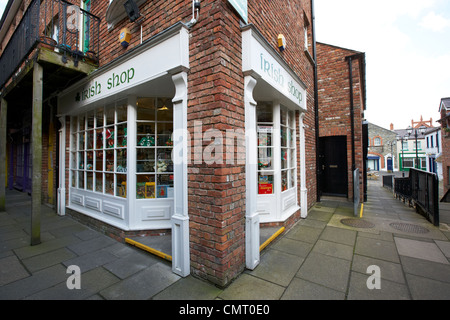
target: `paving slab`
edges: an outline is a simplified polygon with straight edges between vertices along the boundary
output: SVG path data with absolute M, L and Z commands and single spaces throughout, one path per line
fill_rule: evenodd
M 261 256 L 260 263 L 252 272 L 254 276 L 271 282 L 277 284 L 281 286 L 287 286 L 295 275 L 298 270 L 304 259 L 298 256 L 290 254 L 276 250 L 269 250 Z
M 81 275 L 80 280 L 80 289 L 68 289 L 67 284 L 67 280 L 57 285 L 41 291 L 27 297 L 26 300 L 78 300 L 87 299 L 92 296 L 96 295 L 96 293 L 115 284 L 121 280 L 102 268 L 95 268 Z M 67 275 L 68 278 L 71 275 Z
M 357 254 L 365 256 L 383 260 L 399 263 L 400 261 L 395 244 L 389 241 L 375 239 L 363 237 L 358 236 L 356 241 L 355 252 Z
M 439 248 L 445 256 L 445 257 L 450 258 L 450 242 L 446 241 L 443 241 L 435 240 L 435 242 Z
M 36 255 L 29 258 L 23 259 L 22 262 L 30 272 L 34 273 L 35 272 L 63 262 L 64 261 L 71 259 L 77 256 L 72 252 L 66 248 L 61 248 L 59 249 L 42 254 Z
M 64 261 L 63 264 L 67 267 L 72 266 L 70 265 L 75 265 L 79 267 L 82 274 L 88 271 L 111 262 L 117 260 L 117 257 L 106 251 L 102 250 L 91 252 L 71 259 Z
M 179 280 L 172 285 L 167 288 L 156 295 L 152 297 L 152 300 L 211 300 L 216 299 L 218 295 L 223 291 L 212 284 L 199 279 L 189 276 Z
M 431 279 L 437 280 L 443 282 L 450 283 L 450 265 L 446 264 L 439 263 L 427 260 L 419 259 L 405 256 L 401 256 L 401 263 L 405 274 L 411 274 Z
M 281 300 L 345 300 L 345 293 L 331 289 L 327 287 L 298 278 L 294 278 L 290 284 L 281 298 Z
M 242 273 L 238 278 L 219 294 L 218 298 L 226 300 L 279 300 L 284 292 L 285 288 L 281 286 L 271 282 L 267 281 L 246 273 Z
M 315 243 L 319 237 L 322 232 L 322 229 L 307 226 L 299 225 L 295 225 L 289 232 L 285 234 L 285 237 L 295 240 L 302 241 L 309 243 Z
M 410 300 L 411 298 L 407 286 L 404 284 L 393 282 L 383 279 L 380 280 L 380 289 L 375 288 L 371 289 L 368 287 L 367 282 L 372 274 L 362 274 L 358 272 L 352 272 L 351 274 L 347 299 L 350 300 Z
M 104 268 L 108 270 L 120 279 L 124 279 L 150 266 L 159 262 L 159 259 L 149 254 L 143 253 L 133 250 L 128 254 L 121 258 L 115 259 L 112 261 L 103 265 Z
M 425 260 L 446 264 L 450 264 L 447 259 L 437 245 L 434 243 L 409 239 L 395 237 L 395 243 L 397 247 L 399 254 L 402 255 Z
M 351 263 L 350 261 L 313 252 L 308 256 L 305 260 L 297 274 L 296 277 L 339 291 L 346 292 Z
M 356 236 L 357 232 L 354 230 L 350 230 L 328 226 L 324 230 L 322 234 L 320 235 L 320 239 L 326 240 L 342 244 L 347 245 L 353 246 L 355 244 Z
M 23 266 L 16 256 L 10 256 L 0 259 L 0 286 L 10 283 L 23 278 L 29 277 L 30 275 L 26 269 Z
M 351 261 L 353 256 L 353 246 L 351 246 L 334 242 L 319 239 L 313 247 L 312 252 L 320 253 L 323 254 L 343 259 Z
M 101 291 L 100 290 L 100 295 L 106 299 L 111 300 L 146 300 L 150 298 L 174 283 L 181 278 L 172 272 L 171 267 L 167 264 L 159 262 L 151 266 Z
M 405 284 L 405 280 L 401 264 L 392 262 L 359 255 L 355 254 L 353 258 L 352 266 L 352 270 L 363 274 L 367 273 L 369 266 L 378 266 L 380 269 L 380 275 L 382 279 L 384 279 L 395 282 Z
M 30 276 L 0 287 L 0 300 L 14 300 L 23 299 L 29 296 L 54 286 L 62 282 L 67 280 L 67 269 L 60 264 L 59 264 L 52 267 L 44 269 Z
M 418 300 L 450 300 L 450 283 L 444 283 L 444 282 L 409 274 L 406 275 L 409 288 L 413 299 Z
M 314 244 L 301 241 L 298 241 L 284 237 L 280 239 L 270 248 L 273 250 L 277 250 L 304 258 L 307 256 L 313 247 L 313 245 Z

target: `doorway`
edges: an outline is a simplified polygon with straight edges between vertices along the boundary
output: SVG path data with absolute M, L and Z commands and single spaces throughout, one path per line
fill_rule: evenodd
M 320 179 L 320 190 L 322 195 L 340 196 L 347 197 L 348 195 L 348 177 L 347 154 L 347 136 L 333 136 L 331 137 L 323 137 L 319 139 Z

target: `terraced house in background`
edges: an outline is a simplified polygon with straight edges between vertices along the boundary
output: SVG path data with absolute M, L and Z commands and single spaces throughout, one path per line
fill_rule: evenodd
M 268 226 L 289 227 L 302 217 L 317 200 L 317 138 L 318 116 L 313 1 L 179 0 L 85 0 L 72 1 L 58 0 L 10 0 L 2 17 L 0 31 L 1 105 L 0 160 L 7 165 L 1 168 L 0 197 L 4 203 L 5 188 L 16 188 L 32 194 L 32 242 L 39 243 L 39 203 L 49 203 L 61 215 L 69 215 L 90 225 L 121 241 L 137 235 L 168 236 L 173 272 L 183 276 L 193 274 L 222 286 L 226 285 L 246 268 L 253 269 L 258 265 L 260 253 L 260 229 Z

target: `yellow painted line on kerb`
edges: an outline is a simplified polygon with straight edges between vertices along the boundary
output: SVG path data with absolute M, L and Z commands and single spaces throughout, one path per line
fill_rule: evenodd
M 364 204 L 361 204 L 360 217 L 361 219 L 363 215 L 363 210 Z
M 162 258 L 169 261 L 172 261 L 172 257 L 162 252 L 147 246 L 140 243 L 131 239 L 127 238 L 125 238 L 125 240 L 126 242 L 139 248 L 153 254 Z
M 261 251 L 266 247 L 285 230 L 285 227 L 282 227 L 276 232 L 260 246 L 260 251 Z

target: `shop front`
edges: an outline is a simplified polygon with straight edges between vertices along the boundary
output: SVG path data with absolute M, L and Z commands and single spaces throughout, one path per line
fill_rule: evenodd
M 62 127 L 60 134 L 60 184 L 58 190 L 58 213 L 65 214 L 66 207 L 125 231 L 172 229 L 172 257 L 174 272 L 183 275 L 189 274 L 189 248 L 187 202 L 187 174 L 186 139 L 182 136 L 187 130 L 187 71 L 189 67 L 188 30 L 181 24 L 177 24 L 145 42 L 137 48 L 95 72 L 86 79 L 59 94 L 58 112 Z M 181 156 L 173 157 L 173 152 Z
M 245 123 L 247 139 L 246 154 L 246 191 L 246 259 L 247 268 L 253 269 L 259 262 L 259 230 L 260 224 L 273 224 L 282 223 L 301 209 L 302 218 L 307 216 L 307 193 L 305 171 L 305 136 L 303 122 L 306 106 L 306 86 L 255 28 L 250 25 L 243 29 L 243 70 L 245 78 L 244 96 L 246 113 Z

